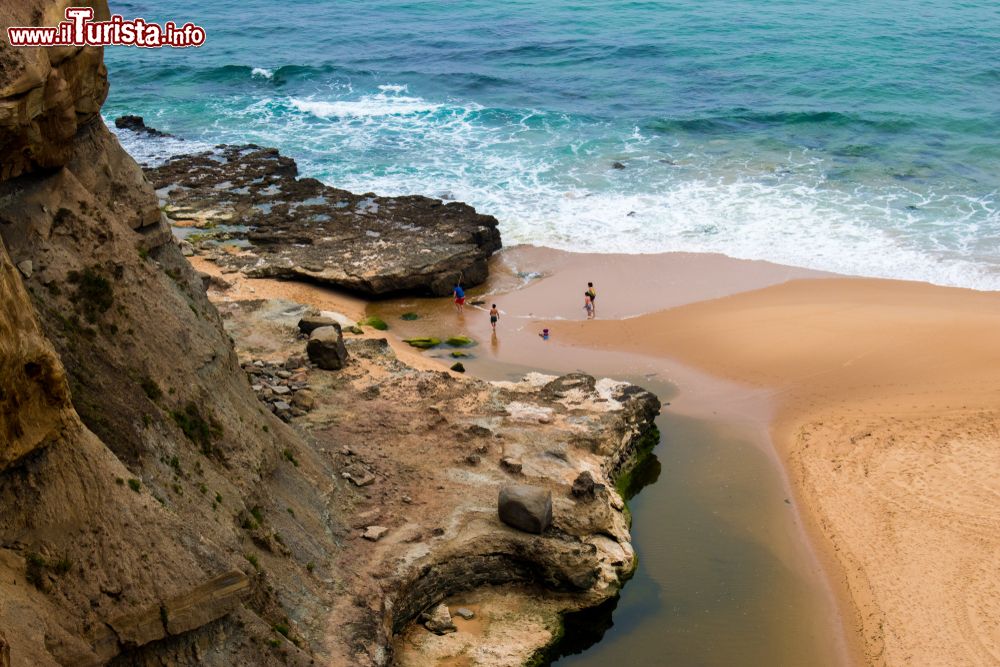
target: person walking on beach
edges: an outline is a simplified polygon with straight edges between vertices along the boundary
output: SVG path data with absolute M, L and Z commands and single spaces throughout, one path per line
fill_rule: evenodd
M 497 308 L 496 304 L 492 304 L 491 310 L 489 312 L 491 327 L 495 333 L 497 324 L 499 317 L 499 312 Z
M 584 308 L 587 314 L 587 319 L 593 319 L 594 315 L 594 309 L 593 302 L 588 292 L 585 292 Z
M 589 297 L 591 305 L 591 309 L 592 317 L 596 315 L 596 290 L 594 289 L 593 282 L 588 282 L 588 288 L 586 293 Z
M 457 312 L 464 313 L 465 293 L 459 282 L 456 284 L 453 291 L 454 300 Z

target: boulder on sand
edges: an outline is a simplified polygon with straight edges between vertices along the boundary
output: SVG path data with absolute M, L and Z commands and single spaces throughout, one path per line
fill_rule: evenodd
M 540 534 L 550 526 L 552 521 L 552 503 L 551 492 L 544 488 L 528 485 L 504 485 L 500 491 L 498 501 L 498 510 L 499 518 L 507 525 L 526 532 Z
M 310 360 L 320 368 L 326 370 L 341 370 L 347 362 L 348 354 L 343 339 L 342 331 L 339 324 L 335 323 L 331 326 L 323 326 L 313 330 L 306 348 Z

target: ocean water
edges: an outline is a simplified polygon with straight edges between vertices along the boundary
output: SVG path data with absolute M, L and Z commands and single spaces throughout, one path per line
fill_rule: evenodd
M 299 162 L 301 172 L 347 189 L 388 194 L 419 193 L 466 201 L 500 219 L 506 245 L 522 242 L 573 250 L 626 252 L 705 251 L 858 275 L 914 279 L 980 289 L 1000 290 L 1000 3 L 978 0 L 872 0 L 848 3 L 750 0 L 607 1 L 589 0 L 337 1 L 189 0 L 112 2 L 112 9 L 128 17 L 197 22 L 209 31 L 205 47 L 181 51 L 108 48 L 105 53 L 113 87 L 104 114 L 140 113 L 155 127 L 184 137 L 186 147 L 247 141 L 276 146 Z M 141 158 L 163 154 L 164 147 L 126 136 L 127 147 Z

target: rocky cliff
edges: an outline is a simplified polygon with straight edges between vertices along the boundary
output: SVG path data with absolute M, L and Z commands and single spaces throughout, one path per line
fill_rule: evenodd
M 221 316 L 171 235 L 150 184 L 97 114 L 108 88 L 100 49 L 16 49 L 0 43 L 0 500 L 0 665 L 163 664 L 388 664 L 395 640 L 429 606 L 468 586 L 513 581 L 570 595 L 557 609 L 571 609 L 612 596 L 634 565 L 624 513 L 609 482 L 651 421 L 657 403 L 649 394 L 584 378 L 507 386 L 464 381 L 447 374 L 416 371 L 390 356 L 378 341 L 350 341 L 351 360 L 343 371 L 320 371 L 304 361 L 305 343 L 279 316 L 287 306 L 269 304 Z M 510 480 L 531 482 L 555 497 L 553 526 L 540 536 L 522 533 L 500 523 L 494 506 L 498 486 Z M 26 0 L 0 5 L 0 25 L 55 24 L 67 4 L 64 0 Z M 605 488 L 586 502 L 567 495 L 576 474 L 586 468 Z M 243 368 L 231 335 L 240 343 L 246 366 L 249 347 L 269 357 Z M 294 412 L 261 400 L 266 391 L 294 402 Z M 103 0 L 93 0 L 98 17 L 109 13 Z

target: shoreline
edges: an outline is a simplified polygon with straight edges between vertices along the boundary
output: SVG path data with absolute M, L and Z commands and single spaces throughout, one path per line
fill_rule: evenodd
M 989 497 L 989 469 L 951 474 L 938 472 L 941 465 L 962 466 L 946 451 L 963 433 L 954 425 L 971 415 L 966 436 L 980 439 L 966 448 L 989 462 L 988 436 L 997 420 L 990 410 L 1000 387 L 993 379 L 1000 362 L 988 339 L 999 323 L 1000 294 L 917 283 L 838 277 L 817 282 L 796 281 L 670 309 L 614 325 L 605 322 L 559 323 L 563 338 L 571 345 L 649 352 L 695 366 L 713 375 L 771 392 L 778 406 L 768 431 L 798 501 L 807 509 L 802 516 L 840 605 L 848 633 L 864 651 L 851 653 L 869 664 L 898 664 L 904 655 L 919 655 L 921 662 L 983 660 L 997 649 L 997 626 L 981 619 L 997 604 L 995 585 L 985 581 L 985 593 L 967 600 L 949 593 L 947 576 L 929 583 L 914 575 L 936 564 L 946 573 L 957 567 L 967 576 L 956 577 L 962 590 L 974 589 L 980 569 L 989 569 L 990 549 L 998 543 L 995 513 L 976 507 Z M 941 514 L 938 526 L 922 528 L 928 504 Z M 964 482 L 982 490 L 961 494 L 964 505 L 949 498 Z M 961 567 L 947 563 L 954 549 L 964 550 Z M 947 521 L 968 521 L 973 530 L 950 530 Z M 869 526 L 851 516 L 854 512 L 876 515 Z M 879 441 L 877 446 L 850 448 L 865 438 Z M 906 438 L 921 439 L 938 447 L 911 446 Z M 876 481 L 868 481 L 869 466 L 880 465 Z M 862 474 L 846 478 L 840 471 L 849 466 Z M 946 641 L 946 636 L 964 636 L 965 642 Z M 885 531 L 899 531 L 900 537 L 885 537 Z M 929 548 L 921 545 L 927 540 L 942 542 Z M 911 600 L 923 599 L 926 611 Z
M 626 286 L 670 259 L 672 270 L 658 272 L 657 290 L 636 290 L 634 299 L 616 309 L 604 308 L 623 318 L 640 319 L 674 305 L 705 302 L 758 287 L 784 284 L 788 280 L 825 278 L 827 274 L 766 263 L 735 260 L 723 256 L 686 254 L 672 255 L 648 255 L 635 262 L 633 256 L 597 256 L 606 268 L 625 267 L 625 273 L 611 281 L 602 274 L 603 295 L 611 284 Z M 581 255 L 528 246 L 519 246 L 503 250 L 491 265 L 491 279 L 484 285 L 469 291 L 473 298 L 480 293 L 495 294 L 507 310 L 526 309 L 532 314 L 517 319 L 516 337 L 523 345 L 511 355 L 506 335 L 503 349 L 491 348 L 488 363 L 505 368 L 512 366 L 553 371 L 548 348 L 532 346 L 534 336 L 529 325 L 536 321 L 528 304 L 553 304 L 553 282 L 560 284 L 579 279 L 582 263 L 591 264 L 596 256 Z M 285 296 L 327 310 L 338 310 L 358 320 L 366 312 L 385 315 L 386 309 L 404 311 L 414 308 L 431 314 L 419 322 L 407 322 L 408 333 L 422 333 L 419 327 L 455 320 L 450 300 L 411 298 L 372 302 L 346 297 L 323 287 L 284 281 L 246 279 L 235 287 L 241 298 L 269 298 Z M 799 527 L 806 530 L 800 536 L 816 566 L 820 568 L 831 600 L 835 600 L 834 620 L 842 638 L 834 642 L 843 657 L 836 662 L 858 662 L 859 647 L 849 632 L 843 594 L 835 590 L 838 584 L 830 574 L 813 533 L 808 531 L 806 512 L 796 509 Z M 445 370 L 452 360 L 423 354 L 400 342 L 403 336 L 394 322 L 388 336 L 394 349 L 408 362 Z M 693 393 L 691 384 L 699 381 L 703 388 L 712 384 L 709 394 L 723 385 L 693 367 L 668 381 L 680 386 L 679 402 Z M 757 447 L 771 447 L 770 456 L 800 506 L 791 467 L 766 437 Z M 772 412 L 757 405 L 748 408 L 761 431 L 768 433 Z M 581 366 L 580 370 L 597 375 L 612 374 L 622 366 L 622 361 Z M 545 276 L 524 280 L 518 270 L 545 267 Z M 483 341 L 489 334 L 464 325 L 460 328 Z M 483 368 L 468 362 L 469 374 L 484 378 Z M 700 398 L 704 419 L 713 420 L 707 408 L 711 399 Z M 201 271 L 212 265 L 199 258 L 192 258 Z M 472 310 L 465 318 L 476 323 L 480 314 Z M 624 356 L 637 360 L 637 351 L 631 351 Z M 703 275 L 701 282 L 690 280 L 693 275 Z M 670 290 L 671 286 L 681 285 L 684 291 Z M 576 309 L 564 307 L 566 317 Z M 560 330 L 570 322 L 558 320 Z M 571 364 L 559 370 L 574 370 Z M 381 337 L 387 332 L 374 332 Z

